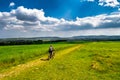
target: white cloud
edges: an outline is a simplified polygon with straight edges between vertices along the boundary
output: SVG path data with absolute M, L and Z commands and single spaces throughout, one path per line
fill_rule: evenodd
M 43 10 L 31 9 L 23 8 L 25 7 L 21 6 L 19 7 L 15 10 L 12 10 L 11 13 L 12 15 L 16 16 L 17 19 L 25 21 L 31 21 L 44 20 L 45 19 Z
M 15 6 L 15 3 L 13 2 L 12 1 L 9 5 L 9 7 L 11 7 Z
M 43 35 L 52 35 L 54 36 L 60 34 L 58 35 L 64 36 L 80 35 L 80 34 L 75 34 L 77 32 L 81 33 L 81 34 L 82 35 L 90 33 L 91 34 L 95 34 L 96 32 L 97 36 L 99 34 L 104 34 L 108 35 L 111 32 L 111 34 L 116 34 L 116 35 L 120 34 L 120 12 L 115 12 L 108 15 L 107 14 L 103 14 L 95 16 L 82 18 L 77 17 L 76 20 L 72 21 L 73 20 L 69 21 L 64 19 L 59 19 L 51 17 L 47 17 L 43 14 L 45 14 L 43 10 L 33 9 L 29 9 L 25 8 L 22 6 L 19 7 L 9 12 L 0 12 L 0 31 L 1 31 L 5 32 L 4 36 L 5 35 L 9 33 L 13 35 L 20 34 L 21 32 L 21 35 L 29 35 L 38 36 L 33 34 L 38 34 L 42 36 Z M 108 30 L 110 29 L 112 30 L 107 32 L 105 31 Z M 115 30 L 118 29 L 117 34 Z M 67 33 L 72 32 L 69 34 Z M 12 33 L 15 32 L 15 34 Z M 86 32 L 88 32 L 87 33 L 83 33 Z M 98 33 L 97 31 L 98 29 Z M 103 31 L 100 31 L 101 30 Z M 30 34 L 27 34 L 28 33 Z
M 99 5 L 102 6 L 115 7 L 119 5 L 120 5 L 120 3 L 116 0 L 99 0 Z
M 98 1 L 98 5 L 108 7 L 116 7 L 120 6 L 120 4 L 118 0 L 98 0 L 97 3 Z M 95 0 L 80 0 L 80 2 L 88 1 L 89 2 L 95 2 Z

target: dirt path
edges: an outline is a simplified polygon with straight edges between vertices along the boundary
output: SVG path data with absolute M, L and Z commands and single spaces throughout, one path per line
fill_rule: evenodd
M 47 56 L 46 54 L 45 56 L 40 59 L 38 59 L 28 62 L 24 64 L 21 64 L 11 68 L 5 72 L 1 73 L 0 74 L 0 80 L 4 79 L 4 78 L 9 76 L 9 77 L 14 75 L 14 76 L 19 74 L 23 71 L 31 68 L 32 67 L 44 64 L 44 63 L 49 62 L 44 60 L 48 57 Z M 78 45 L 65 49 L 62 50 L 57 52 L 57 55 L 56 53 L 55 58 L 58 58 L 64 55 L 65 54 L 67 54 L 79 48 L 81 45 Z M 41 60 L 42 58 L 43 60 Z

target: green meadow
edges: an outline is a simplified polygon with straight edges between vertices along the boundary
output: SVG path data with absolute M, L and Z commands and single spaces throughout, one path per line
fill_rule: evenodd
M 56 50 L 55 52 L 56 54 L 54 58 L 48 61 L 42 61 L 41 58 L 47 58 L 48 51 L 47 53 L 47 51 L 50 44 L 32 45 L 12 46 L 0 46 L 0 71 L 1 69 L 0 75 L 0 79 L 3 80 L 120 80 L 120 42 L 113 42 L 108 41 L 104 42 L 97 42 L 77 43 L 71 44 L 67 43 L 61 44 L 53 44 Z M 31 64 L 32 63 L 35 65 L 26 68 L 25 69 L 20 69 L 20 66 L 16 66 L 19 65 L 25 65 L 21 67 L 23 67 Z M 10 73 L 10 71 L 15 71 L 12 73 Z M 37 60 L 35 61 L 32 60 Z M 29 61 L 34 61 L 32 62 Z M 8 73 L 7 71 L 8 69 Z
M 48 49 L 50 45 L 51 44 L 42 44 L 38 45 L 21 45 L 7 46 L 0 46 L 0 71 L 1 71 L 10 67 L 18 65 L 32 60 L 39 58 L 44 55 L 47 54 L 48 54 Z M 75 44 L 53 44 L 54 48 L 55 46 L 56 51 L 60 50 L 64 48 L 67 48 Z

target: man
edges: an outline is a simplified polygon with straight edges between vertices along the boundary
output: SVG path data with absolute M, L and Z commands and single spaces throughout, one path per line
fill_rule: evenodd
M 48 51 L 49 53 L 48 60 L 52 58 L 53 58 L 54 54 L 54 52 L 53 54 L 54 49 L 52 45 L 51 44 Z

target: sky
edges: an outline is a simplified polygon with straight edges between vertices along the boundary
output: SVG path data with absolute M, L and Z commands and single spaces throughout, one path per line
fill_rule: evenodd
M 120 0 L 0 0 L 0 38 L 11 38 L 30 37 L 47 37 L 49 36 L 54 37 L 52 36 L 60 37 L 64 37 L 81 36 L 100 35 L 106 35 L 113 36 L 120 35 Z

